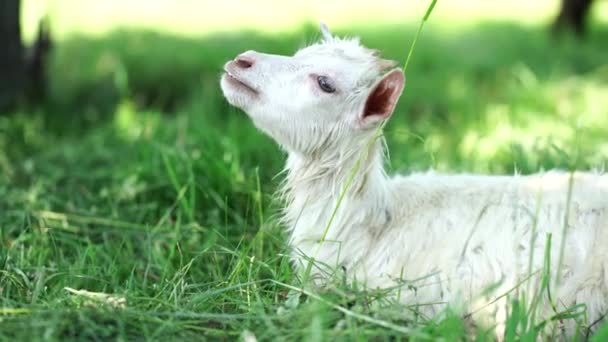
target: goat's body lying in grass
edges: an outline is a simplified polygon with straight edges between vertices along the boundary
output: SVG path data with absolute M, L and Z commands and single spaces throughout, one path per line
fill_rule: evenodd
M 289 231 L 295 266 L 306 272 L 310 258 L 314 258 L 313 276 L 325 276 L 338 269 L 370 288 L 398 287 L 405 283 L 414 287 L 400 290 L 400 300 L 408 304 L 436 304 L 420 306 L 423 313 L 436 314 L 448 303 L 470 312 L 490 312 L 499 322 L 505 318 L 504 301 L 488 304 L 507 291 L 513 298 L 525 290 L 528 301 L 540 291 L 542 274 L 549 272 L 554 309 L 543 299 L 543 318 L 582 302 L 587 305 L 587 326 L 601 319 L 608 308 L 608 176 L 603 174 L 551 172 L 529 176 L 497 176 L 418 174 L 388 178 L 383 169 L 383 141 L 376 139 L 381 123 L 391 115 L 404 86 L 404 74 L 396 68 L 381 76 L 393 64 L 377 57 L 377 53 L 360 46 L 356 40 L 342 40 L 331 37 L 326 30 L 324 42 L 308 47 L 289 57 L 247 52 L 226 64 L 221 88 L 229 102 L 247 112 L 257 127 L 271 136 L 288 151 L 287 176 L 282 192 L 287 202 L 283 219 Z M 484 291 L 491 286 L 497 286 L 490 295 Z M 547 248 L 549 232 L 553 243 Z

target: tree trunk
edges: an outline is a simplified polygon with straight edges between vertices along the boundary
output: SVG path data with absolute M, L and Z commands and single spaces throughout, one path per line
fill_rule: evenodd
M 586 22 L 593 0 L 562 0 L 561 10 L 553 25 L 554 31 L 559 32 L 568 29 L 572 30 L 580 37 L 584 36 L 586 29 Z
M 51 39 L 48 18 L 45 17 L 39 21 L 37 38 L 33 46 L 28 49 L 27 57 L 25 63 L 25 97 L 28 103 L 34 105 L 43 103 L 46 98 L 47 74 L 47 62 L 53 45 Z
M 20 0 L 0 0 L 0 52 L 0 92 L 0 113 L 10 110 L 16 104 L 24 85 L 24 50 L 21 39 L 20 18 Z

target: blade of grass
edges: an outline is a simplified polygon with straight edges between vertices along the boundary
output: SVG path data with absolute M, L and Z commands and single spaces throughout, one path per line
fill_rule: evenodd
M 417 31 L 415 35 L 409 51 L 403 68 L 403 70 L 404 74 L 408 66 L 414 51 L 419 35 L 420 35 L 424 25 L 429 18 L 437 2 L 437 0 L 432 0 L 424 16 L 421 21 Z
M 427 340 L 431 337 L 419 331 L 418 331 L 402 326 L 397 325 L 386 321 L 361 314 L 350 310 L 334 303 L 322 297 L 304 289 L 300 288 L 274 280 L 271 280 L 271 282 L 290 290 L 302 293 L 309 297 L 322 302 L 341 312 L 347 316 L 389 329 L 414 337 L 421 338 Z

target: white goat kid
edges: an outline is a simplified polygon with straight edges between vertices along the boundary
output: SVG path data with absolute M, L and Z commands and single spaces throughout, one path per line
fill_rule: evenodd
M 303 49 L 290 57 L 247 51 L 226 64 L 221 86 L 227 101 L 246 112 L 257 127 L 275 139 L 288 153 L 283 193 L 287 201 L 283 219 L 290 233 L 289 241 L 295 266 L 305 271 L 308 261 L 303 256 L 317 260 L 312 272 L 318 275 L 328 274 L 325 267 L 346 270 L 347 275 L 371 288 L 387 288 L 400 285 L 403 280 L 424 279 L 413 283 L 416 291 L 402 291 L 400 299 L 406 303 L 451 303 L 471 312 L 486 307 L 500 320 L 504 313 L 498 305 L 485 305 L 493 299 L 483 294 L 487 286 L 499 284 L 496 295 L 514 288 L 538 289 L 539 272 L 543 267 L 548 232 L 554 237 L 550 250 L 551 273 L 556 287 L 552 289 L 559 310 L 581 302 L 587 305 L 588 324 L 601 319 L 608 306 L 608 176 L 600 174 L 551 172 L 529 176 L 438 175 L 433 172 L 388 178 L 383 168 L 384 146 L 382 139 L 375 139 L 381 123 L 390 117 L 403 90 L 405 79 L 401 69 L 388 70 L 397 63 L 378 58 L 378 52 L 362 47 L 356 39 L 337 39 L 322 26 L 324 41 Z M 423 306 L 428 314 L 438 313 L 445 304 Z M 340 206 L 334 211 L 347 184 Z

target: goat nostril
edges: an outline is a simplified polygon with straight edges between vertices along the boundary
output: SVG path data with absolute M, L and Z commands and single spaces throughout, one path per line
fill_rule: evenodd
M 254 63 L 254 59 L 250 57 L 244 56 L 238 56 L 235 60 L 236 65 L 241 68 L 245 69 L 250 68 L 252 67 Z

